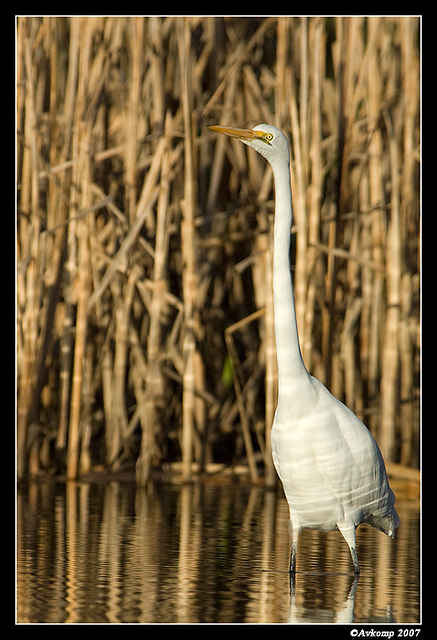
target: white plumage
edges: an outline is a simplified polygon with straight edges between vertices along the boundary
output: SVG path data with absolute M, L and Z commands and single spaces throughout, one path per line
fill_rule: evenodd
M 273 459 L 289 505 L 292 541 L 290 571 L 295 572 L 298 537 L 301 529 L 307 528 L 328 531 L 338 527 L 349 546 L 356 573 L 360 573 L 356 550 L 355 529 L 359 524 L 365 522 L 393 537 L 400 520 L 394 507 L 395 499 L 389 485 L 382 455 L 376 442 L 364 424 L 319 381 L 308 373 L 302 359 L 299 345 L 289 258 L 292 215 L 288 140 L 280 130 L 270 125 L 262 124 L 251 130 L 226 128 L 214 125 L 211 129 L 239 139 L 265 157 L 271 165 L 275 182 L 275 212 L 273 274 L 275 328 L 279 386 L 278 403 L 271 434 Z

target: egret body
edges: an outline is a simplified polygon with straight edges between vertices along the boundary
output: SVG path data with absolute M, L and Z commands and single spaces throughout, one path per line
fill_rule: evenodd
M 393 537 L 400 520 L 394 506 L 395 498 L 389 486 L 384 461 L 378 445 L 365 425 L 319 381 L 308 373 L 300 351 L 289 258 L 292 220 L 292 205 L 290 179 L 290 157 L 288 141 L 284 134 L 274 126 L 262 124 L 251 130 L 230 128 L 213 125 L 209 129 L 236 138 L 257 151 L 271 164 L 275 186 L 275 203 L 273 277 L 275 334 L 278 368 L 278 402 L 271 433 L 272 453 L 276 470 L 282 482 L 290 513 L 290 529 L 292 540 L 289 572 L 295 573 L 298 537 L 301 530 L 305 528 L 327 531 L 338 528 L 348 544 L 356 572 L 360 573 L 356 547 L 355 530 L 359 524 L 365 522 Z

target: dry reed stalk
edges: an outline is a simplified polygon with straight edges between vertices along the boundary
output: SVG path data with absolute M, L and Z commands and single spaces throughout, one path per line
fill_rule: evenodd
M 413 368 L 412 364 L 413 356 L 413 343 L 410 331 L 408 319 L 411 313 L 412 290 L 411 273 L 403 273 L 401 283 L 401 301 L 399 331 L 400 357 L 400 395 L 402 403 L 400 409 L 401 417 L 400 421 L 401 427 L 401 452 L 400 463 L 408 465 L 412 455 L 412 437 L 414 430 L 414 416 L 412 398 L 414 386 L 413 379 Z
M 341 241 L 342 232 L 341 209 L 341 196 L 343 185 L 342 179 L 345 175 L 342 170 L 346 168 L 347 156 L 345 152 L 345 140 L 347 124 L 347 119 L 345 111 L 345 88 L 347 72 L 353 62 L 349 60 L 347 48 L 348 42 L 348 30 L 349 22 L 337 17 L 336 22 L 337 39 L 335 51 L 335 57 L 333 61 L 337 87 L 336 139 L 337 173 L 335 188 L 334 214 L 329 225 L 328 245 L 331 250 L 335 249 Z M 339 264 L 330 250 L 328 255 L 325 283 L 325 297 L 326 303 L 322 310 L 322 340 L 323 382 L 336 396 L 341 395 L 337 377 L 333 379 L 333 371 L 338 371 L 337 367 L 334 368 L 335 360 L 333 348 L 336 316 L 335 312 L 338 272 Z
M 221 182 L 226 149 L 227 147 L 227 141 L 225 137 L 221 137 L 217 142 L 212 165 L 210 171 L 210 176 L 207 200 L 207 215 L 211 216 L 213 212 Z M 225 107 L 224 112 L 231 111 L 231 105 L 235 100 L 236 82 L 231 82 L 225 91 Z
M 290 105 L 290 117 L 293 142 L 291 149 L 291 167 L 293 198 L 293 208 L 294 224 L 297 230 L 296 239 L 295 258 L 294 291 L 297 323 L 301 342 L 304 334 L 304 324 L 306 289 L 307 232 L 307 223 L 305 203 L 306 195 L 306 179 L 307 153 L 308 149 L 304 147 L 304 137 L 303 132 L 306 125 L 302 125 L 302 121 L 305 117 L 305 112 L 301 115 L 299 110 L 298 97 L 299 93 L 294 81 L 291 86 Z M 302 34 L 306 27 L 306 23 L 302 23 L 300 31 L 301 41 L 301 53 L 302 53 L 306 39 Z M 306 74 L 308 65 L 301 63 L 301 73 Z M 305 100 L 305 106 L 308 98 L 303 95 L 301 90 L 300 98 Z M 302 86 L 307 86 L 307 78 L 302 81 Z
M 189 19 L 178 22 L 178 47 L 180 64 L 182 95 L 182 101 L 185 135 L 185 162 L 184 199 L 181 203 L 183 218 L 181 225 L 181 249 L 183 268 L 184 314 L 185 333 L 183 349 L 185 364 L 183 379 L 182 418 L 182 454 L 183 470 L 182 477 L 184 482 L 189 482 L 191 478 L 191 471 L 192 451 L 194 432 L 195 398 L 195 362 L 196 340 L 196 257 L 194 221 L 196 196 L 194 178 L 194 162 L 191 83 L 190 60 L 191 33 Z
M 400 212 L 401 246 L 405 247 L 408 242 L 406 237 L 411 229 L 414 238 L 414 212 L 417 205 L 417 194 L 413 186 L 415 182 L 414 175 L 417 168 L 417 156 L 415 156 L 417 144 L 417 107 L 420 103 L 420 79 L 419 58 L 414 52 L 415 46 L 414 42 L 417 37 L 417 23 L 412 20 L 402 20 L 401 25 L 401 48 L 402 62 L 401 75 L 403 79 L 405 103 L 404 117 L 402 178 L 400 185 L 401 193 Z M 414 283 L 418 278 L 405 270 L 402 275 L 401 288 L 401 307 L 399 340 L 400 352 L 401 440 L 402 440 L 400 462 L 407 465 L 417 454 L 417 447 L 412 446 L 414 442 L 419 442 L 418 421 L 414 411 L 413 397 L 415 393 L 414 368 L 414 343 L 412 327 L 415 323 L 412 302 Z
M 83 363 L 85 354 L 87 330 L 87 315 L 86 311 L 88 295 L 88 248 L 86 222 L 80 221 L 78 225 L 78 263 L 79 269 L 77 301 L 76 329 L 72 381 L 70 417 L 68 434 L 67 455 L 67 479 L 76 479 L 79 469 L 80 444 L 81 436 L 81 415 L 82 401 Z
M 126 183 L 127 216 L 130 221 L 135 219 L 137 194 L 136 176 L 138 156 L 137 152 L 138 138 L 137 132 L 141 86 L 141 77 L 143 65 L 143 58 L 144 34 L 143 32 L 144 22 L 142 18 L 136 18 L 128 22 L 128 30 L 130 45 L 130 53 L 132 61 L 130 66 L 131 76 L 129 79 L 129 87 L 128 112 L 126 115 L 126 144 L 125 151 Z
M 243 395 L 243 389 L 240 380 L 241 372 L 238 376 L 239 362 L 238 357 L 232 335 L 231 327 L 227 329 L 225 336 L 229 354 L 233 367 L 233 374 L 234 384 L 239 411 L 244 444 L 248 460 L 250 475 L 253 482 L 258 481 L 258 472 L 254 456 L 253 448 L 250 431 L 249 420 Z
M 398 386 L 399 358 L 399 334 L 401 283 L 401 257 L 399 195 L 400 189 L 399 158 L 398 144 L 400 139 L 395 133 L 393 125 L 387 115 L 386 120 L 389 142 L 391 181 L 391 199 L 390 218 L 388 224 L 386 258 L 387 267 L 386 288 L 386 296 L 387 302 L 382 361 L 381 410 L 381 431 L 380 444 L 382 452 L 388 460 L 393 460 L 394 456 L 395 436 L 395 426 Z
M 26 79 L 21 81 L 24 86 L 21 102 L 22 112 L 18 117 L 23 123 L 23 135 L 28 144 L 22 153 L 22 196 L 21 203 L 24 214 L 28 216 L 29 224 L 24 223 L 21 244 L 16 251 L 19 259 L 27 258 L 26 277 L 16 283 L 22 285 L 21 304 L 18 315 L 21 321 L 21 357 L 20 370 L 21 376 L 17 407 L 17 473 L 19 479 L 25 475 L 27 465 L 26 454 L 28 425 L 30 405 L 32 400 L 32 371 L 34 364 L 34 352 L 37 336 L 35 305 L 35 298 L 38 292 L 36 287 L 35 274 L 37 255 L 36 241 L 39 233 L 40 219 L 38 215 L 31 216 L 31 211 L 38 208 L 38 193 L 35 187 L 35 165 L 32 178 L 32 163 L 36 163 L 36 130 L 34 100 L 32 82 L 33 78 L 29 48 L 30 44 L 25 32 L 24 23 L 21 31 L 22 57 L 21 69 L 25 69 L 22 74 Z
M 372 257 L 375 262 L 380 263 L 384 260 L 383 248 L 384 226 L 384 208 L 385 202 L 381 159 L 383 155 L 381 131 L 376 125 L 381 109 L 378 82 L 380 76 L 377 48 L 372 53 L 369 67 L 367 105 L 369 116 L 369 141 L 368 145 L 369 155 L 368 165 L 369 185 L 369 206 L 373 209 L 372 218 L 371 236 L 372 246 Z M 369 358 L 368 381 L 369 395 L 376 397 L 379 374 L 380 359 L 380 338 L 383 321 L 382 313 L 384 308 L 383 299 L 383 280 L 381 275 L 375 274 L 372 290 L 372 299 L 370 315 L 371 322 L 369 340 Z
M 80 220 L 76 223 L 72 223 L 73 243 L 77 243 L 77 252 L 75 256 L 78 262 L 74 265 L 77 287 L 74 293 L 76 307 L 75 336 L 73 357 L 69 414 L 66 470 L 68 479 L 77 479 L 79 467 L 81 436 L 82 379 L 84 355 L 86 346 L 87 320 L 86 308 L 88 289 L 88 254 L 86 221 Z M 72 180 L 75 184 L 80 184 L 82 180 L 82 163 L 74 165 Z M 81 141 L 81 131 L 76 130 L 73 134 L 72 150 L 77 154 Z M 77 203 L 77 192 L 74 196 L 73 210 Z
M 74 313 L 72 297 L 73 296 L 72 289 L 75 276 L 75 264 L 73 248 L 75 246 L 74 239 L 74 224 L 68 227 L 67 238 L 67 243 L 70 248 L 68 258 L 64 265 L 64 285 L 63 289 L 64 303 L 64 317 L 61 337 L 60 342 L 60 406 L 59 425 L 56 440 L 56 448 L 61 451 L 65 449 L 67 442 L 69 411 L 69 407 L 71 376 L 71 367 L 73 347 L 73 337 Z
M 229 355 L 233 364 L 232 372 L 239 410 L 243 437 L 249 468 L 251 480 L 255 483 L 258 481 L 259 476 L 254 454 L 249 425 L 248 407 L 244 400 L 244 377 L 233 337 L 233 333 L 262 316 L 265 314 L 264 309 L 260 309 L 242 320 L 227 328 L 225 332 L 225 337 Z
M 76 479 L 79 472 L 79 464 L 81 457 L 85 466 L 88 455 L 84 438 L 83 411 L 83 399 L 88 394 L 84 386 L 84 367 L 87 348 L 88 319 L 87 306 L 90 286 L 89 247 L 89 225 L 86 217 L 71 223 L 75 232 L 77 244 L 76 323 L 71 389 L 70 413 L 68 431 L 66 472 L 68 479 Z M 88 21 L 78 18 L 72 22 L 75 27 L 74 32 L 73 45 L 77 51 L 78 67 L 78 76 L 83 80 L 78 85 L 72 110 L 74 126 L 72 132 L 71 149 L 73 156 L 84 158 L 72 167 L 72 184 L 77 185 L 72 194 L 71 210 L 87 209 L 91 203 L 90 183 L 91 179 L 91 168 L 88 153 L 90 146 L 91 128 L 88 122 L 83 122 L 82 115 L 86 108 L 90 84 L 90 61 L 94 21 Z
M 276 482 L 276 474 L 273 463 L 271 452 L 271 432 L 277 400 L 278 378 L 275 343 L 274 324 L 273 281 L 273 254 L 271 248 L 273 245 L 273 225 L 270 225 L 269 234 L 264 234 L 259 237 L 264 237 L 268 246 L 263 257 L 263 267 L 265 271 L 265 286 L 266 294 L 265 306 L 266 310 L 265 323 L 265 365 L 266 369 L 265 380 L 266 407 L 265 412 L 265 482 L 267 487 L 273 487 Z
M 306 275 L 307 281 L 306 304 L 304 324 L 304 332 L 302 342 L 302 352 L 307 366 L 311 371 L 313 358 L 312 347 L 312 341 L 316 296 L 316 279 L 313 274 L 316 267 L 318 253 L 313 247 L 319 241 L 320 227 L 320 214 L 322 199 L 323 169 L 323 154 L 321 146 L 322 140 L 322 80 L 325 75 L 325 63 L 323 35 L 323 25 L 321 20 L 310 22 L 309 50 L 312 52 L 311 69 L 312 85 L 310 99 L 311 127 L 310 126 L 311 138 L 309 145 L 310 175 L 308 190 L 307 214 L 308 218 L 308 242 Z
M 286 120 L 287 116 L 289 99 L 289 84 L 287 81 L 287 74 L 289 70 L 289 63 L 288 65 L 289 56 L 288 49 L 290 22 L 287 18 L 278 18 L 277 23 L 277 54 L 275 88 L 275 125 L 281 128 Z
M 136 476 L 138 484 L 145 487 L 150 479 L 151 465 L 154 452 L 154 438 L 159 429 L 163 409 L 164 397 L 164 381 L 160 361 L 162 357 L 161 347 L 162 341 L 162 315 L 165 302 L 164 293 L 167 288 L 166 272 L 167 268 L 169 235 L 168 236 L 169 214 L 170 176 L 172 152 L 167 148 L 163 151 L 161 173 L 161 188 L 158 199 L 156 217 L 156 237 L 154 251 L 154 265 L 152 297 L 150 304 L 150 322 L 147 343 L 147 352 L 148 358 L 144 378 L 146 389 L 145 396 L 140 405 L 142 409 L 142 439 L 141 450 L 136 465 Z M 168 113 L 165 129 L 165 138 L 168 142 L 171 136 L 172 120 Z

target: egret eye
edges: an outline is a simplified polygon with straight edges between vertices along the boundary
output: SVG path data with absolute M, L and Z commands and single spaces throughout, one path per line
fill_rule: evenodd
M 267 141 L 269 141 L 273 140 L 274 135 L 270 133 L 266 133 L 264 136 L 264 139 Z

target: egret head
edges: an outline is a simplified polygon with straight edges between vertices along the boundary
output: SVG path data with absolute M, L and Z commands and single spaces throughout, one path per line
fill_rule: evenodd
M 236 138 L 254 149 L 264 157 L 272 164 L 276 160 L 280 160 L 289 162 L 289 145 L 286 137 L 279 129 L 271 125 L 265 124 L 260 124 L 251 129 L 242 129 L 225 127 L 217 125 L 208 126 L 211 130 Z

